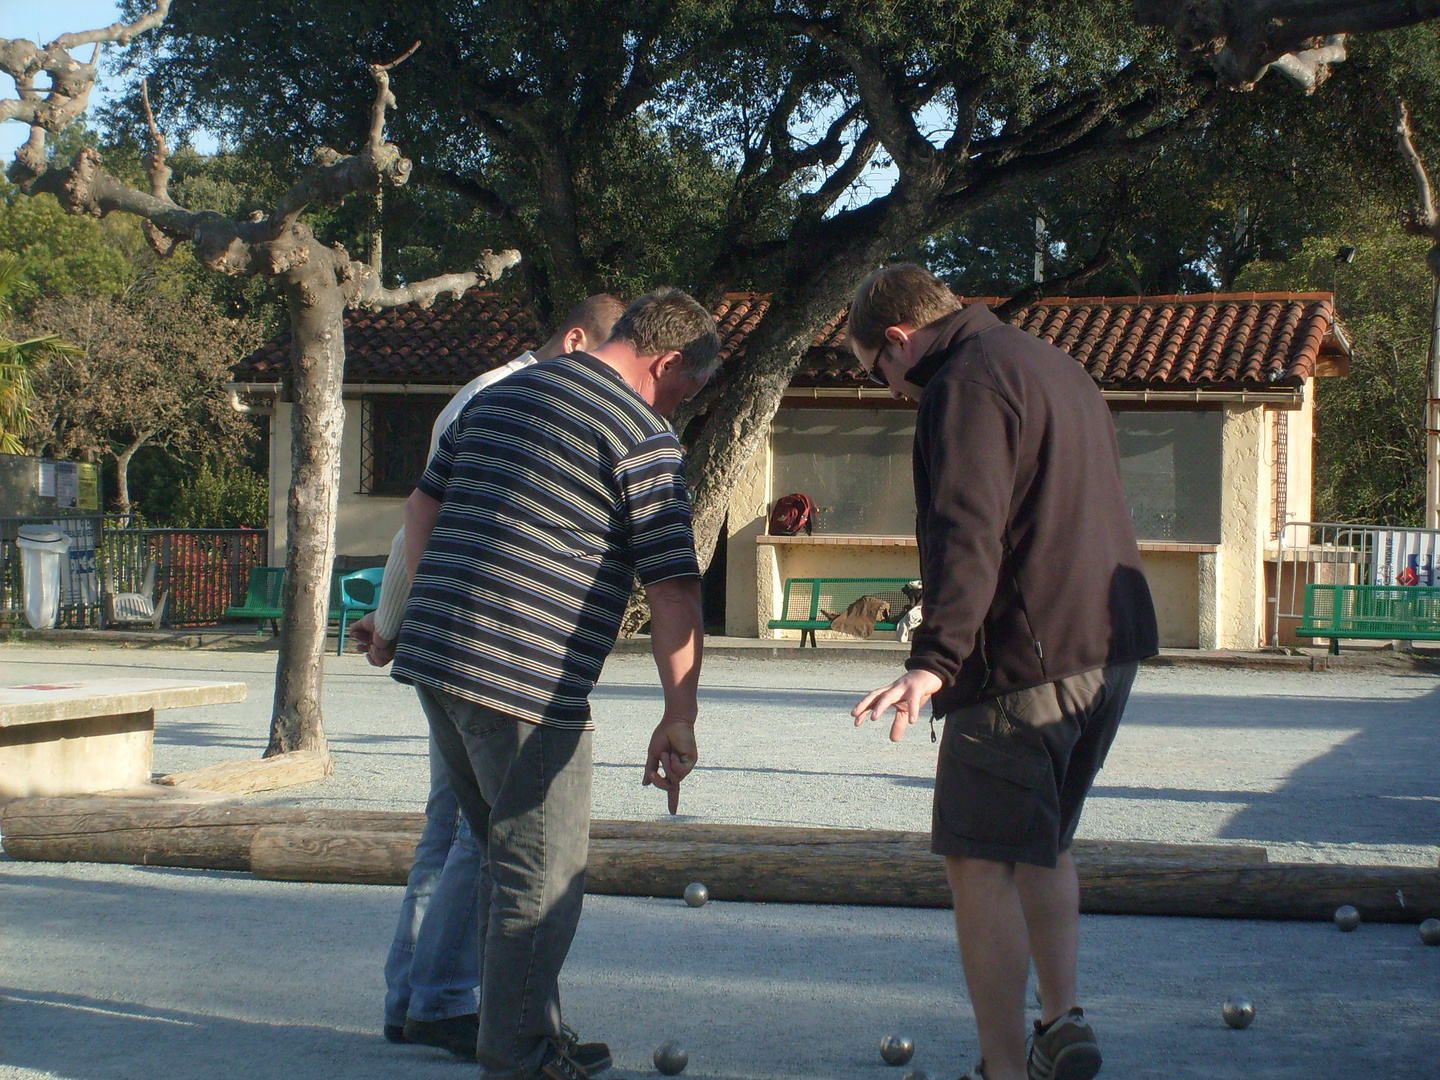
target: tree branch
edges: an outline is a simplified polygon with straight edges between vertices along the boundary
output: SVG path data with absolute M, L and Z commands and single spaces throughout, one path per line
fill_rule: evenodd
M 347 306 L 379 310 L 413 302 L 423 309 L 431 307 L 437 299 L 447 295 L 458 298 L 471 288 L 498 280 L 507 270 L 520 262 L 519 251 L 508 249 L 496 254 L 487 249 L 482 253 L 476 271 L 441 275 L 395 288 L 386 288 L 368 265 L 358 262 L 350 263 L 351 278 L 347 298 Z
M 385 186 L 400 187 L 408 181 L 413 165 L 395 145 L 383 140 L 387 112 L 398 104 L 389 84 L 389 71 L 412 55 L 421 45 L 417 40 L 405 53 L 387 64 L 368 64 L 367 68 L 377 86 L 368 143 L 360 154 L 344 157 L 323 146 L 315 152 L 316 169 L 293 185 L 281 198 L 269 216 L 268 225 L 272 241 L 286 235 L 309 204 L 336 205 L 349 195 L 357 193 L 373 194 Z
M 791 15 L 780 15 L 777 21 L 794 29 L 817 44 L 829 49 L 844 60 L 855 76 L 858 90 L 873 129 L 889 155 L 902 168 L 929 162 L 936 154 L 935 148 L 921 133 L 911 110 L 905 101 L 901 86 L 896 84 L 887 71 L 863 48 L 836 31 L 827 23 Z
M 1081 267 L 1069 274 L 1032 284 L 1020 290 L 993 310 L 997 317 L 1005 319 L 1042 298 L 1070 293 L 1072 287 L 1083 283 L 1110 265 L 1114 258 L 1112 239 L 1115 227 L 1113 221 L 1102 238 L 1098 249 L 1094 256 Z
M 15 81 L 17 98 L 0 100 L 0 120 L 18 120 L 32 125 L 30 140 L 17 152 L 11 176 L 21 182 L 37 178 L 45 169 L 44 132 L 58 132 L 85 112 L 94 83 L 102 43 L 126 45 L 137 35 L 161 25 L 167 16 L 171 0 L 155 0 L 153 9 L 130 23 L 117 22 L 102 29 L 62 35 L 43 48 L 26 39 L 0 39 L 0 69 Z M 77 61 L 68 50 L 94 44 L 95 48 L 89 63 Z M 50 86 L 44 93 L 35 87 L 35 77 L 42 73 L 49 76 Z
M 148 94 L 148 80 L 141 79 L 141 96 L 144 113 L 154 148 L 143 158 L 150 182 L 152 196 L 172 203 L 168 191 L 168 184 L 173 172 L 166 163 L 167 145 L 155 121 Z M 151 248 L 163 259 L 172 255 L 182 238 L 164 231 L 153 222 L 147 219 L 142 222 L 142 230 Z
M 1397 119 L 1395 129 L 1399 151 L 1414 176 L 1417 190 L 1417 202 L 1400 214 L 1401 227 L 1410 235 L 1425 236 L 1440 246 L 1440 213 L 1437 213 L 1432 186 L 1427 170 L 1414 144 L 1408 109 L 1404 99 L 1397 99 Z
M 1346 59 L 1344 36 L 1399 28 L 1440 17 L 1440 0 L 1209 0 L 1133 0 L 1134 17 L 1142 25 L 1161 27 L 1170 32 L 1183 59 L 1194 64 L 1207 64 L 1228 89 L 1250 90 L 1272 66 L 1310 93 L 1328 76 L 1330 65 Z

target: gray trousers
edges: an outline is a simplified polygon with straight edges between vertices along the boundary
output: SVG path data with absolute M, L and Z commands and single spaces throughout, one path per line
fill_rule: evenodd
M 592 776 L 592 733 L 535 725 L 437 689 L 417 684 L 417 692 L 461 809 L 488 863 L 492 886 L 488 923 L 480 933 L 479 1063 L 484 1080 L 521 1080 L 537 1073 L 549 1055 L 549 1039 L 561 1034 L 558 977 L 572 942 L 582 908 L 588 847 Z

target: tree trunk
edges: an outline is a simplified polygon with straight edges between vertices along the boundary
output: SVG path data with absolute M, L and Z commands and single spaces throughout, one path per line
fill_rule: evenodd
M 693 488 L 692 510 L 697 554 L 702 568 L 708 567 L 726 518 L 734 486 L 756 453 L 765 447 L 772 419 L 782 403 L 783 396 L 816 335 L 840 311 L 859 275 L 837 272 L 817 276 L 809 286 L 777 291 L 765 317 L 747 341 L 741 368 L 729 378 L 714 399 L 704 425 L 687 452 L 687 469 Z
M 287 502 L 287 543 L 282 628 L 269 744 L 265 757 L 301 749 L 328 755 L 322 716 L 321 699 L 331 579 L 335 553 L 335 533 L 344 414 L 342 391 L 344 372 L 344 296 L 333 276 L 330 253 L 313 239 L 309 241 L 310 261 L 284 275 L 292 338 L 292 480 Z
M 128 527 L 132 506 L 128 481 L 128 469 L 134 455 L 149 437 L 149 432 L 141 435 L 116 456 L 117 474 L 117 495 L 121 513 L 125 518 Z

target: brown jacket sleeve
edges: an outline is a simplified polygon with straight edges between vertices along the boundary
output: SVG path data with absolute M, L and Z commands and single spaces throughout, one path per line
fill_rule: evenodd
M 970 656 L 996 590 L 1015 487 L 1021 434 L 1019 413 L 994 389 L 944 372 L 927 387 L 917 415 L 916 452 L 917 535 L 924 588 L 923 622 L 913 637 L 907 667 L 930 670 L 952 686 L 965 659 Z

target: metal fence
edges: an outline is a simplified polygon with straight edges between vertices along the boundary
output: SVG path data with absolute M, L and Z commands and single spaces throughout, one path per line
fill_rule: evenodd
M 1393 538 L 1401 534 L 1412 538 L 1411 542 L 1433 554 L 1440 539 L 1440 530 L 1397 529 L 1381 526 L 1348 523 L 1290 522 L 1281 527 L 1277 548 L 1267 560 L 1266 570 L 1269 619 L 1267 638 L 1271 645 L 1295 644 L 1294 628 L 1303 620 L 1305 587 L 1312 584 L 1344 585 L 1395 584 L 1395 567 L 1388 565 L 1394 559 Z M 1426 562 L 1426 571 L 1433 577 L 1432 563 Z
M 104 628 L 106 597 L 128 592 L 144 593 L 148 574 L 153 570 L 153 601 L 168 593 L 163 623 L 172 626 L 210 625 L 220 621 L 227 606 L 243 604 L 250 569 L 267 564 L 268 530 L 174 529 L 130 528 L 131 519 L 111 515 L 102 517 L 0 518 L 0 625 L 25 625 L 21 559 L 14 541 L 20 525 L 42 524 L 60 528 L 73 540 L 68 559 L 62 562 L 62 602 L 56 626 L 67 628 Z

